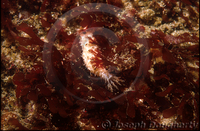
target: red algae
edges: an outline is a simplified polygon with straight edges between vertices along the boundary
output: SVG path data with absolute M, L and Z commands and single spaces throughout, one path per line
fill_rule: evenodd
M 8 125 L 1 128 L 10 130 L 12 125 L 20 130 L 41 130 L 104 129 L 172 129 L 199 129 L 198 125 L 199 121 L 199 66 L 199 35 L 195 28 L 197 28 L 199 8 L 199 2 L 191 0 L 173 0 L 160 2 L 156 1 L 131 2 L 119 0 L 95 0 L 89 1 L 51 0 L 35 1 L 31 2 L 25 1 L 17 1 L 13 3 L 9 0 L 3 0 L 1 3 L 2 17 L 5 21 L 0 22 L 5 39 L 2 43 L 4 50 L 7 46 L 6 41 L 13 43 L 17 48 L 20 60 L 13 61 L 10 57 L 3 57 L 5 62 L 7 59 L 12 60 L 15 65 L 11 80 L 16 98 L 15 115 L 2 115 L 8 118 Z M 176 123 L 193 123 L 189 126 L 181 127 L 169 127 L 167 125 Z M 148 8 L 154 12 L 152 16 L 146 12 L 147 16 L 143 16 L 142 12 L 148 11 L 144 8 Z M 5 104 L 7 99 L 3 97 L 4 105 L 2 102 L 2 111 L 6 112 Z M 9 70 L 6 62 L 2 63 L 3 70 Z M 185 26 L 180 26 L 180 19 L 185 20 Z M 16 61 L 23 61 L 22 67 Z M 3 84 L 3 90 L 7 89 L 6 84 Z M 64 17 L 66 12 L 70 12 L 66 18 Z M 2 122 L 5 124 L 7 120 L 2 118 Z M 107 28 L 112 34 L 102 29 Z M 18 18 L 19 13 L 25 16 Z M 75 17 L 76 17 L 68 21 L 68 17 Z M 32 6 L 30 10 L 26 5 Z M 97 5 L 93 3 L 102 3 Z M 163 25 L 167 24 L 168 28 Z M 1 56 L 6 56 L 5 53 Z

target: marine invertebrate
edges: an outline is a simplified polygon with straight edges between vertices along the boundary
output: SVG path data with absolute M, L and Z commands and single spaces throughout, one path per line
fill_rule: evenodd
M 107 86 L 109 90 L 113 91 L 112 86 L 113 86 L 118 89 L 117 85 L 114 83 L 121 84 L 119 83 L 124 81 L 119 78 L 120 77 L 115 76 L 110 73 L 109 73 L 104 64 L 105 64 L 103 60 L 101 59 L 104 59 L 100 50 L 100 47 L 97 45 L 99 44 L 98 42 L 93 35 L 93 33 L 91 30 L 90 32 L 82 33 L 80 36 L 80 41 L 82 49 L 82 57 L 85 64 L 85 65 L 90 72 L 95 74 L 95 75 L 100 77 L 104 79 L 108 84 L 108 86 Z M 98 31 L 96 30 L 95 30 L 96 32 Z M 101 34 L 103 33 L 102 31 Z

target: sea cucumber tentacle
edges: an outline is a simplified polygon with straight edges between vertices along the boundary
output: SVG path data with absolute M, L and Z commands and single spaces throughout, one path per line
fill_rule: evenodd
M 117 90 L 118 88 L 116 84 L 116 82 L 119 86 L 120 85 L 122 84 L 120 83 L 125 81 L 123 80 L 119 77 L 112 75 L 111 78 L 108 79 L 107 82 L 108 80 L 108 85 L 107 85 L 109 90 L 112 92 L 113 90 L 112 86 L 113 88 L 114 86 Z
M 121 85 L 122 81 L 123 82 L 125 81 L 121 79 L 121 78 L 114 75 L 110 73 L 109 73 L 105 68 L 101 70 L 102 72 L 97 76 L 99 76 L 103 79 L 104 79 L 107 84 L 107 88 L 112 92 L 113 92 L 113 87 L 115 87 L 118 91 L 118 86 Z

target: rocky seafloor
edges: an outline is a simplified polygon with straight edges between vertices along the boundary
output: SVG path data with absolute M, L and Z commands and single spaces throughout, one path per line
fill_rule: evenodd
M 123 130 L 150 130 L 154 129 L 165 130 L 199 130 L 199 0 L 124 0 L 30 0 L 1 0 L 1 130 L 102 130 L 106 129 Z M 109 90 L 107 83 L 104 79 L 94 74 L 87 67 L 83 57 L 82 58 L 83 48 L 80 42 L 81 37 L 80 33 L 89 29 L 94 29 L 97 33 L 92 41 L 98 46 L 98 54 L 94 52 L 95 56 L 92 60 L 95 70 L 104 68 L 110 73 L 118 77 L 123 80 L 114 84 L 113 90 Z M 98 28 L 107 29 L 112 33 L 102 31 Z M 100 66 L 102 61 L 104 67 Z

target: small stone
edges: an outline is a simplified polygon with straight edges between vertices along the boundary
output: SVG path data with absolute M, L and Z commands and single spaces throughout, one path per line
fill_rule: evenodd
M 155 14 L 154 10 L 150 9 L 145 9 L 147 10 L 142 10 L 142 11 L 138 13 L 140 18 L 145 21 L 147 21 L 152 20 L 155 15 Z

